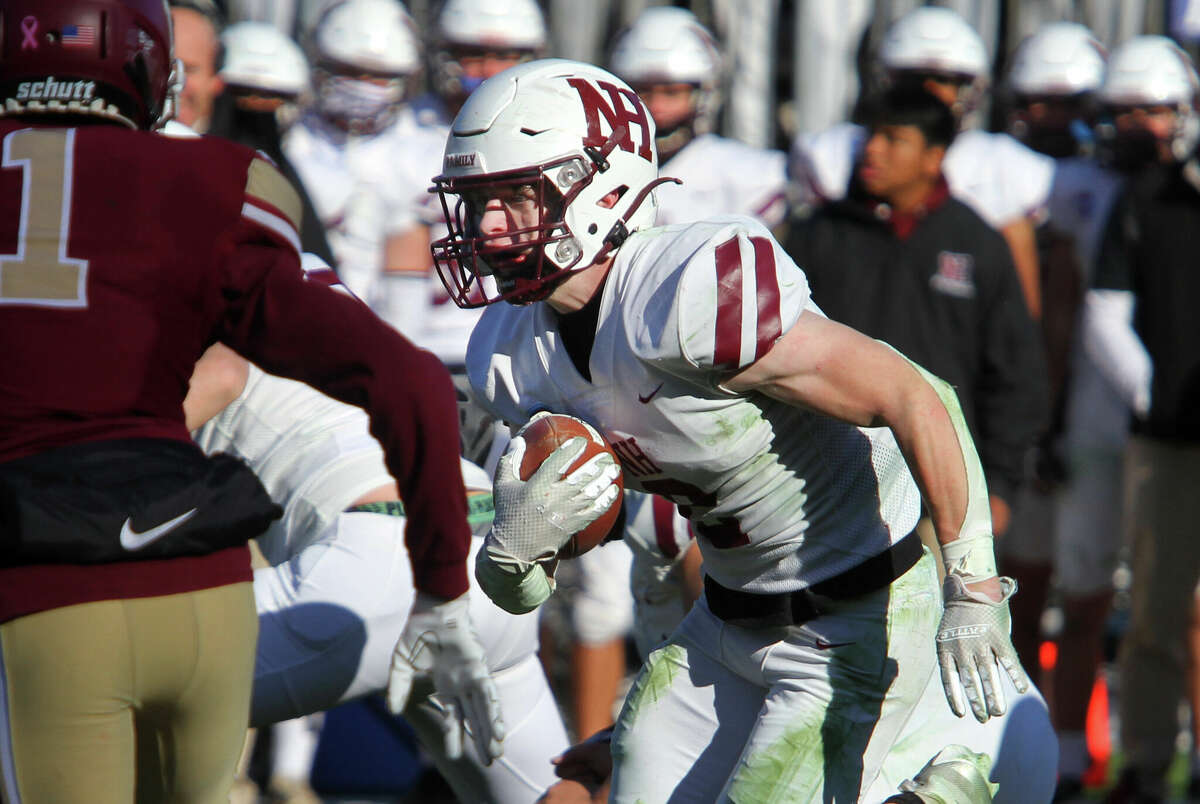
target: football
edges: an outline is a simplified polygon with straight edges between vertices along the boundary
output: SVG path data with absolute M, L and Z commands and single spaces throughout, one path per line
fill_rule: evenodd
M 527 445 L 519 471 L 520 479 L 527 480 L 557 447 L 574 437 L 584 437 L 589 443 L 579 458 L 570 465 L 569 470 L 573 470 L 595 455 L 607 452 L 617 458 L 603 438 L 581 420 L 564 414 L 553 414 L 544 416 L 528 425 L 520 433 Z M 617 498 L 606 512 L 585 529 L 573 535 L 560 550 L 556 557 L 563 559 L 577 557 L 603 542 L 618 520 L 623 503 L 623 474 L 618 474 L 616 481 L 619 491 Z

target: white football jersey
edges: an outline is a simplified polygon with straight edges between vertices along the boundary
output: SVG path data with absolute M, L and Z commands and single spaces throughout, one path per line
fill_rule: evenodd
M 717 215 L 738 214 L 757 218 L 771 228 L 782 222 L 786 208 L 786 155 L 781 151 L 756 148 L 736 140 L 705 134 L 692 140 L 659 169 L 662 175 L 680 179 L 683 184 L 665 183 L 656 188 L 658 206 L 657 223 L 661 225 L 706 219 Z
M 588 380 L 579 374 L 562 344 L 555 314 L 547 304 L 488 306 L 472 337 L 466 366 L 476 394 L 501 419 L 520 425 L 540 408 L 573 415 L 594 424 L 620 456 L 628 488 L 660 494 L 676 502 L 694 524 L 708 573 L 725 586 L 763 593 L 789 591 L 829 578 L 879 553 L 911 531 L 918 519 L 919 495 L 889 428 L 860 428 L 756 394 L 738 395 L 724 391 L 718 383 L 763 356 L 806 310 L 818 314 L 804 275 L 758 221 L 731 216 L 635 232 L 618 251 L 603 291 Z
M 440 163 L 445 138 L 415 131 L 394 124 L 373 136 L 351 136 L 309 111 L 285 133 L 283 150 L 298 172 L 323 224 L 338 263 L 337 270 L 343 282 L 361 299 L 371 304 L 376 300 L 386 238 L 436 218 L 437 200 L 427 193 L 430 184 L 427 165 Z
M 1097 260 L 1108 217 L 1124 183 L 1119 173 L 1101 166 L 1095 160 L 1082 158 L 1059 159 L 1049 204 L 1048 226 L 1073 238 L 1075 250 L 1083 276 L 1083 291 L 1092 286 Z M 1077 345 L 1071 355 L 1070 378 L 1068 389 L 1065 440 L 1074 449 L 1102 448 L 1112 450 L 1122 450 L 1127 438 L 1130 410 L 1125 398 L 1107 379 L 1107 374 L 1094 360 L 1095 355 Z
M 952 194 L 970 207 L 991 226 L 998 229 L 1022 216 L 1037 217 L 1044 213 L 1051 189 L 1055 168 L 1054 160 L 1030 149 L 1008 135 L 971 129 L 959 133 L 947 151 L 942 169 Z M 841 124 L 826 131 L 798 136 L 792 144 L 789 169 L 800 200 L 812 204 L 845 198 L 852 172 L 865 141 L 866 129 L 852 124 Z
M 327 397 L 303 383 L 270 375 L 251 364 L 245 388 L 238 398 L 192 435 L 206 453 L 226 452 L 244 460 L 253 469 L 272 498 L 285 512 L 258 541 L 266 559 L 275 565 L 296 554 L 322 534 L 340 513 L 365 493 L 394 482 L 385 468 L 381 446 L 369 433 L 366 412 Z

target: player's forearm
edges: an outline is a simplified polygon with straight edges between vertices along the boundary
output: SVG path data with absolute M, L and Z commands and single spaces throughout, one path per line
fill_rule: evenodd
M 910 378 L 898 388 L 888 423 L 892 429 L 926 501 L 942 551 L 947 571 L 961 574 L 969 584 L 996 576 L 988 493 L 983 472 L 955 393 L 950 385 L 908 360 Z

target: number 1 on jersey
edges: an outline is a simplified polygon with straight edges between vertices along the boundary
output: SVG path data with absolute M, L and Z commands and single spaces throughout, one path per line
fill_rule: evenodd
M 75 130 L 49 129 L 22 129 L 3 138 L 3 168 L 22 168 L 22 194 L 16 254 L 0 255 L 0 303 L 71 308 L 87 307 L 86 288 L 87 260 L 67 257 L 70 219 Z

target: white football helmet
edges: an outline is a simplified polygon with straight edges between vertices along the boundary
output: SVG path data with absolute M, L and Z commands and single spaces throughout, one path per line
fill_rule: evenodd
M 954 111 L 961 118 L 975 110 L 989 82 L 989 64 L 986 49 L 980 36 L 958 13 L 944 7 L 924 6 L 917 8 L 895 21 L 888 30 L 878 52 L 878 61 L 888 78 L 893 81 L 908 75 L 919 77 L 926 75 L 948 78 L 960 84 Z
M 634 87 L 665 82 L 695 85 L 693 129 L 697 134 L 711 130 L 719 102 L 718 87 L 722 66 L 722 59 L 715 38 L 690 11 L 681 8 L 661 6 L 648 8 L 615 41 L 610 62 L 611 71 Z
M 1171 106 L 1176 112 L 1176 126 L 1169 145 L 1176 159 L 1183 160 L 1192 153 L 1200 139 L 1200 115 L 1196 112 L 1200 79 L 1190 56 L 1168 37 L 1144 34 L 1129 40 L 1113 51 L 1104 80 L 1097 93 L 1100 102 L 1107 107 L 1152 106 Z
M 973 80 L 986 77 L 989 69 L 986 49 L 980 36 L 960 15 L 948 8 L 925 6 L 916 9 L 900 18 L 888 29 L 879 51 L 879 59 L 885 68 L 892 71 L 915 71 L 953 75 Z
M 1014 53 L 1004 86 L 1008 132 L 1033 149 L 1056 158 L 1068 157 L 1089 151 L 1094 143 L 1092 126 L 1096 117 L 1095 92 L 1103 81 L 1107 57 L 1106 49 L 1085 26 L 1071 22 L 1053 22 L 1023 40 Z
M 502 300 L 523 304 L 545 298 L 563 277 L 593 265 L 621 245 L 630 232 L 654 225 L 656 207 L 652 189 L 664 179 L 659 179 L 653 120 L 635 92 L 614 75 L 589 64 L 549 58 L 513 67 L 485 81 L 468 99 L 453 122 L 445 150 L 443 173 L 434 179 L 450 234 L 433 244 L 434 262 L 451 298 L 461 307 L 476 307 Z M 484 235 L 478 226 L 485 202 L 517 187 L 533 187 L 539 209 L 537 225 L 495 236 Z M 615 205 L 601 204 L 602 199 L 615 194 Z M 495 289 L 480 280 L 493 276 Z
M 1042 28 L 1021 43 L 1014 54 L 1007 78 L 1007 88 L 1015 94 L 1028 96 L 1066 96 L 1094 92 L 1102 83 L 1105 73 L 1107 51 L 1086 26 L 1072 22 L 1053 22 Z
M 421 66 L 420 46 L 414 23 L 403 5 L 397 0 L 345 0 L 328 8 L 317 21 L 312 32 L 313 60 L 318 67 L 332 66 L 384 76 L 406 76 L 418 72 Z
M 340 127 L 357 134 L 372 134 L 388 126 L 398 113 L 399 105 L 414 88 L 421 65 L 420 45 L 414 23 L 399 0 L 343 0 L 325 10 L 311 31 L 310 46 L 316 109 L 321 115 Z
M 247 21 L 235 24 L 225 29 L 221 37 L 225 55 L 220 75 L 227 85 L 296 98 L 309 88 L 309 67 L 302 50 L 294 41 L 269 23 Z
M 443 95 L 465 97 L 483 81 L 465 77 L 456 57 L 460 51 L 493 51 L 518 53 L 526 61 L 536 58 L 546 50 L 547 30 L 542 10 L 535 0 L 446 0 L 437 13 L 434 26 L 433 82 L 437 91 Z

